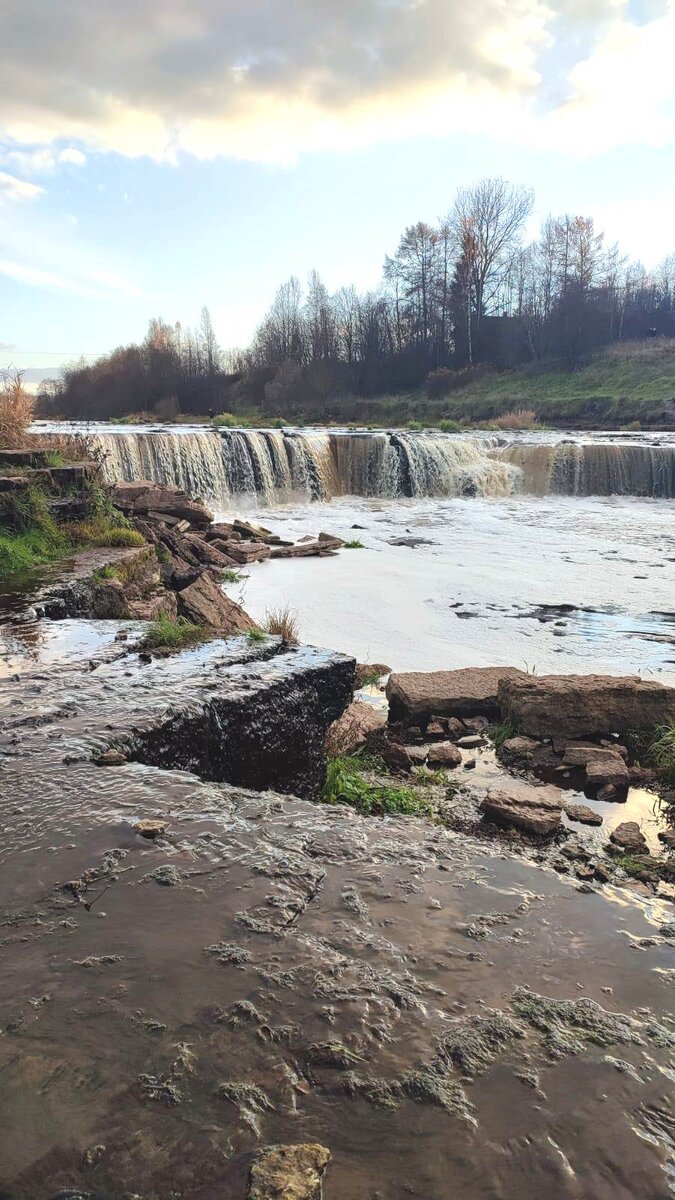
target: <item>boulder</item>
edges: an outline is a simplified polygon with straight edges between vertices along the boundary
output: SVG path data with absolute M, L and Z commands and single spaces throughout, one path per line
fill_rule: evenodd
M 610 845 L 607 849 L 621 849 L 626 851 L 630 854 L 648 854 L 647 842 L 637 822 L 630 821 L 619 824 L 610 834 Z
M 146 621 L 151 621 L 163 616 L 173 619 L 177 616 L 178 609 L 176 596 L 173 591 L 162 588 L 158 588 L 152 592 L 137 598 L 131 597 L 128 601 L 129 614 L 132 619 Z
M 336 721 L 329 727 L 326 737 L 326 748 L 329 756 L 334 757 L 341 754 L 347 754 L 365 744 L 370 735 L 382 729 L 386 723 L 386 717 L 384 712 L 363 701 L 354 701 Z
M 522 674 L 518 676 L 503 677 L 499 685 L 499 702 L 503 718 L 512 720 L 525 735 L 536 737 L 577 738 L 605 733 L 624 733 L 635 730 L 652 728 L 675 720 L 675 689 L 658 682 L 637 677 L 620 677 L 596 675 L 532 676 Z
M 508 792 L 503 790 L 490 790 L 480 804 L 481 811 L 488 819 L 498 824 L 512 825 L 529 833 L 541 836 L 547 836 L 557 831 L 561 827 L 562 797 L 561 790 L 551 785 L 539 787 L 526 785 Z
M 427 746 L 405 745 L 395 741 L 388 741 L 383 745 L 382 754 L 388 766 L 396 770 L 411 771 L 414 766 L 423 766 L 427 758 Z
M 461 752 L 455 744 L 449 741 L 445 741 L 430 744 L 426 749 L 427 763 L 431 766 L 436 767 L 453 768 L 459 766 L 462 761 L 462 756 Z
M 305 1144 L 269 1146 L 259 1152 L 253 1162 L 250 1172 L 247 1200 L 322 1200 L 322 1178 L 331 1156 L 329 1150 L 319 1144 Z
M 256 627 L 254 622 L 242 608 L 225 595 L 209 575 L 203 574 L 177 594 L 179 614 L 196 624 L 209 626 L 226 635 L 244 633 Z
M 499 715 L 498 690 L 500 682 L 510 679 L 529 678 L 513 667 L 488 667 L 484 668 L 467 668 L 448 671 L 395 673 L 391 675 L 385 692 L 389 701 L 389 719 L 391 723 L 426 724 L 431 717 L 491 716 Z
M 234 560 L 228 553 L 224 553 L 215 542 L 208 542 L 197 534 L 187 533 L 184 538 L 194 555 L 202 565 L 212 566 L 223 569 L 232 566 Z
M 566 802 L 564 806 L 567 815 L 570 819 L 580 823 L 595 826 L 599 826 L 603 824 L 603 819 L 602 815 L 588 806 L 576 803 Z
M 625 762 L 620 755 L 610 751 L 606 751 L 600 756 L 594 757 L 586 764 L 586 782 L 592 787 L 602 787 L 610 784 L 617 788 L 627 788 L 629 784 L 629 772 Z
M 145 517 L 152 513 L 154 519 L 163 519 L 166 515 L 178 521 L 186 520 L 195 528 L 207 529 L 213 519 L 213 514 L 202 501 L 190 498 L 181 488 L 147 481 L 130 482 L 111 484 L 113 503 L 123 511 L 131 515 Z

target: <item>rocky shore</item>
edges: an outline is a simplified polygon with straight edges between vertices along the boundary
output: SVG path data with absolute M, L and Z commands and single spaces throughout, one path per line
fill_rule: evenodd
M 672 1058 L 673 840 L 664 821 L 660 840 L 646 832 L 639 805 L 669 796 L 644 754 L 644 735 L 675 720 L 675 690 L 652 681 L 604 676 L 535 676 L 506 667 L 402 674 L 265 634 L 221 589 L 221 573 L 257 559 L 335 553 L 340 541 L 323 535 L 295 546 L 244 522 L 214 524 L 206 507 L 173 489 L 123 484 L 114 500 L 146 545 L 88 552 L 25 600 L 42 619 L 116 620 L 121 636 L 82 661 L 26 666 L 3 682 L 0 703 L 0 1188 L 7 1200 L 215 1200 L 410 1200 L 446 1200 L 451 1191 L 478 1200 L 548 1194 L 556 1200 L 666 1200 L 672 1139 L 667 1077 Z M 165 657 L 143 651 L 144 624 L 161 616 L 193 622 L 209 635 L 193 647 Z

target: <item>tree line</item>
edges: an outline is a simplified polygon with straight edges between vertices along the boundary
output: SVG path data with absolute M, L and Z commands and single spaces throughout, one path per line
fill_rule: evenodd
M 248 349 L 223 353 L 206 308 L 195 331 L 153 320 L 143 343 L 119 348 L 93 364 L 74 363 L 46 385 L 40 400 L 42 412 L 75 417 L 115 417 L 138 411 L 154 411 L 158 416 L 258 409 L 267 415 L 329 417 L 338 396 L 367 397 L 425 387 L 430 396 L 442 397 L 471 377 L 477 367 L 507 368 L 536 361 L 572 371 L 600 347 L 622 339 L 675 335 L 675 254 L 670 254 L 653 271 L 627 259 L 588 216 L 547 217 L 535 241 L 524 239 L 535 198 L 531 190 L 500 179 L 489 179 L 459 190 L 447 215 L 434 226 L 421 221 L 406 228 L 393 255 L 385 257 L 380 286 L 362 293 L 348 284 L 331 295 L 317 271 L 311 271 L 305 289 L 294 276 L 280 286 Z

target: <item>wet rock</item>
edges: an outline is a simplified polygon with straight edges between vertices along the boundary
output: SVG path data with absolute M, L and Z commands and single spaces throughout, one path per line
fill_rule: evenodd
M 618 789 L 614 784 L 608 783 L 600 787 L 596 795 L 596 798 L 601 801 L 605 802 L 613 800 L 618 796 Z
M 270 1146 L 260 1151 L 251 1168 L 246 1200 L 321 1200 L 323 1176 L 331 1157 L 330 1151 L 319 1144 L 303 1144 Z
M 630 853 L 644 854 L 649 852 L 647 848 L 647 842 L 637 822 L 630 821 L 619 824 L 610 834 L 611 849 L 617 847 Z
M 176 867 L 171 864 L 164 864 L 159 866 L 143 878 L 142 883 L 151 880 L 162 886 L 171 887 L 179 885 L 182 880 L 182 874 Z
M 113 504 L 129 515 L 147 516 L 151 511 L 156 519 L 161 519 L 166 516 L 178 521 L 186 520 L 195 528 L 207 528 L 213 520 L 213 514 L 201 501 L 192 499 L 180 488 L 147 481 L 136 481 L 111 484 Z
M 436 720 L 432 723 L 439 727 L 439 724 L 442 731 L 445 725 L 448 737 L 452 740 L 456 740 L 465 734 L 467 730 L 466 724 L 458 718 L 454 717 L 450 717 L 445 721 Z M 431 733 L 431 724 L 427 728 L 427 733 Z
M 199 562 L 206 566 L 211 566 L 224 569 L 232 566 L 234 560 L 228 549 L 225 553 L 220 549 L 218 543 L 206 540 L 202 537 L 193 533 L 184 534 L 184 539 Z
M 160 820 L 144 819 L 137 822 L 134 826 L 135 831 L 141 836 L 147 839 L 154 839 L 163 835 L 168 827 L 168 822 Z
M 539 742 L 533 739 L 519 736 L 508 739 L 502 743 L 498 750 L 499 755 L 507 761 L 511 761 L 526 760 L 530 759 L 539 746 Z
M 427 759 L 427 747 L 423 746 L 405 745 L 396 741 L 386 741 L 382 748 L 382 755 L 387 765 L 396 770 L 411 771 L 414 766 L 423 766 Z
M 281 551 L 272 551 L 270 547 L 257 542 L 247 542 L 235 541 L 228 543 L 228 554 L 236 563 L 244 565 L 253 562 L 263 561 L 267 559 L 272 555 L 276 555 L 281 553 Z
M 93 760 L 97 766 L 115 766 L 124 765 L 127 761 L 127 757 L 122 751 L 112 748 L 104 751 Z
M 464 760 L 463 766 L 465 770 L 471 770 L 476 768 L 477 762 L 476 757 L 472 757 Z
M 512 825 L 527 832 L 541 836 L 547 836 L 553 833 L 561 826 L 562 798 L 560 790 L 550 785 L 542 787 L 521 787 L 512 793 L 501 790 L 489 791 L 479 807 L 488 819 L 498 824 Z
M 607 751 L 600 757 L 594 757 L 586 764 L 586 780 L 590 787 L 603 787 L 611 784 L 616 789 L 627 788 L 629 784 L 629 776 L 627 767 L 622 757 L 618 754 Z
M 343 754 L 348 754 L 359 747 L 364 745 L 370 736 L 383 728 L 386 723 L 386 713 L 363 701 L 353 701 L 338 720 L 329 727 L 326 737 L 326 748 L 329 756 L 334 757 Z
M 588 806 L 581 804 L 566 802 L 564 806 L 567 816 L 572 820 L 585 824 L 593 826 L 601 826 L 603 822 L 603 816 Z
M 675 850 L 675 829 L 668 829 L 666 830 L 659 831 L 658 836 L 659 840 L 670 850 Z
M 468 668 L 451 671 L 395 673 L 391 675 L 385 692 L 389 701 L 389 719 L 391 723 L 402 722 L 408 725 L 420 722 L 424 724 L 432 717 L 475 715 L 493 716 L 499 714 L 498 689 L 500 681 L 521 676 L 523 672 L 511 667 L 489 667 L 485 668 Z
M 426 735 L 431 738 L 438 737 L 444 737 L 447 731 L 442 722 L 437 720 L 432 720 L 427 726 L 426 731 Z
M 431 766 L 438 767 L 453 768 L 460 765 L 462 761 L 462 757 L 461 752 L 453 742 L 445 741 L 446 742 L 433 743 L 427 747 L 427 763 Z
M 357 662 L 355 676 L 355 690 L 363 687 L 367 680 L 371 680 L 375 677 L 380 678 L 391 673 L 391 668 L 385 664 L 381 663 L 366 664 Z
M 202 574 L 195 581 L 178 593 L 178 608 L 180 615 L 198 625 L 210 626 L 227 636 L 248 631 L 255 628 L 255 623 L 242 608 L 229 598 L 207 574 Z
M 476 748 L 484 744 L 484 740 L 482 736 L 478 735 L 470 735 L 468 736 L 460 737 L 457 741 L 457 745 L 462 748 L 469 749 Z
M 625 733 L 640 729 L 648 729 L 675 720 L 675 689 L 654 681 L 635 677 L 620 677 L 597 675 L 530 676 L 521 674 L 503 678 L 499 685 L 499 703 L 503 719 L 510 718 L 525 735 L 537 737 L 578 738 L 596 734 Z

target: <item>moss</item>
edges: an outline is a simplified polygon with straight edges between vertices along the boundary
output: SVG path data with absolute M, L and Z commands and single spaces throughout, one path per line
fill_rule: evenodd
M 398 1107 L 400 1103 L 400 1089 L 397 1083 L 389 1083 L 384 1080 L 370 1076 L 365 1076 L 349 1070 L 343 1077 L 342 1082 L 345 1093 L 353 1098 L 361 1098 L 377 1107 L 391 1109 Z
M 523 1038 L 524 1030 L 511 1018 L 502 1012 L 493 1012 L 486 1016 L 476 1016 L 458 1021 L 441 1039 L 433 1066 L 439 1071 L 453 1067 L 469 1077 L 482 1074 L 514 1040 Z
M 419 1070 L 409 1072 L 403 1076 L 400 1082 L 403 1092 L 416 1103 L 440 1108 L 462 1119 L 476 1122 L 472 1115 L 473 1110 L 461 1085 L 432 1070 L 424 1068 Z
M 619 1044 L 644 1045 L 648 1039 L 658 1045 L 671 1044 L 672 1039 L 666 1030 L 655 1021 L 643 1022 L 628 1014 L 608 1012 L 588 996 L 572 1000 L 561 1000 L 542 996 L 523 987 L 516 990 L 511 1002 L 515 1012 L 543 1035 L 551 1057 L 555 1059 L 582 1053 L 588 1043 L 605 1048 Z
M 350 1068 L 363 1061 L 363 1056 L 339 1042 L 324 1042 L 311 1044 L 307 1049 L 307 1059 L 312 1064 L 342 1070 Z

